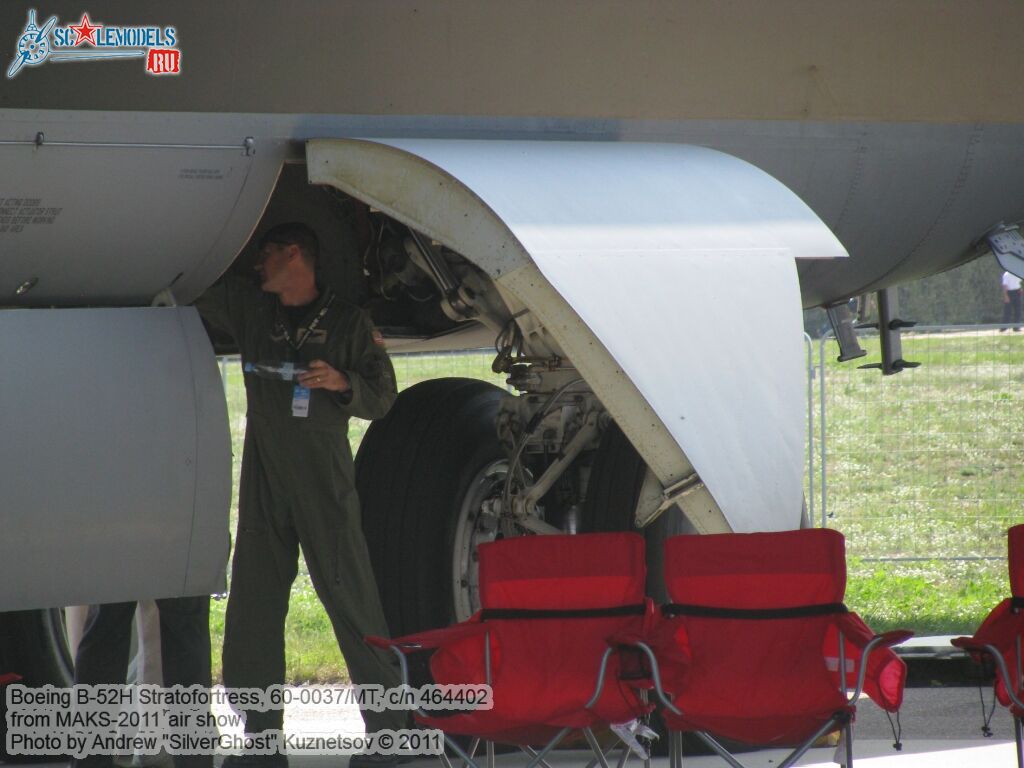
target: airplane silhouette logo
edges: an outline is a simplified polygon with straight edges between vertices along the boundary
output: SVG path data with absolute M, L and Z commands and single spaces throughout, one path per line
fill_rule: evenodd
M 39 28 L 36 9 L 29 9 L 26 25 L 17 41 L 15 56 L 6 73 L 8 79 L 14 78 L 25 66 L 37 66 L 48 61 L 73 61 L 136 58 L 146 58 L 146 71 L 152 74 L 178 74 L 180 70 L 180 50 L 176 49 L 177 35 L 175 27 L 113 27 L 93 23 L 87 13 L 83 13 L 81 22 L 58 27 L 58 16 L 52 16 Z

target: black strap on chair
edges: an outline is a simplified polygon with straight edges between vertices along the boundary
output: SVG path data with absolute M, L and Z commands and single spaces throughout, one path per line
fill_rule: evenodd
M 481 614 L 481 621 L 500 619 L 563 619 L 596 618 L 633 615 L 643 615 L 646 609 L 645 604 L 639 604 L 587 609 L 517 609 L 513 608 L 495 609 L 482 609 Z
M 672 603 L 662 606 L 662 612 L 666 617 L 690 616 L 709 618 L 760 620 L 799 618 L 835 614 L 847 613 L 849 609 L 842 603 L 834 603 L 778 608 L 750 609 Z

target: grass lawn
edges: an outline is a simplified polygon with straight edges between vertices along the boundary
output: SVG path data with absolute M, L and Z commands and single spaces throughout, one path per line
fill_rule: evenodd
M 857 370 L 857 364 L 878 360 L 877 340 L 865 340 L 867 359 L 838 365 L 834 345 L 826 347 L 828 443 L 827 507 L 828 525 L 846 533 L 849 552 L 847 602 L 877 631 L 904 626 L 925 634 L 970 633 L 992 605 L 1007 594 L 1005 528 L 1024 519 L 1020 505 L 1024 492 L 1024 335 L 990 333 L 903 338 L 904 359 L 923 362 L 922 367 L 884 378 L 875 370 Z M 302 564 L 293 587 L 286 633 L 288 681 L 345 681 L 346 671 L 327 619 Z M 395 358 L 400 389 L 430 378 L 453 376 L 484 378 L 501 386 L 503 378 L 490 372 L 491 353 L 467 355 Z M 228 365 L 227 388 L 235 461 L 234 487 L 237 493 L 245 409 L 241 372 L 236 362 Z M 225 601 L 214 601 L 212 620 L 215 675 L 219 676 Z M 349 435 L 354 451 L 366 430 L 366 422 L 353 421 Z M 815 437 L 816 470 L 821 449 Z M 815 476 L 815 493 L 820 494 L 820 476 Z M 232 531 L 236 516 L 236 499 L 232 511 Z M 820 525 L 821 501 L 815 502 Z M 816 433 L 820 411 L 815 404 Z

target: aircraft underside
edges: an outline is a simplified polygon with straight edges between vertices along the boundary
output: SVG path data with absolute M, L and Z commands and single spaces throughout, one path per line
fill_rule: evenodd
M 38 270 L 37 250 L 43 248 L 62 283 L 16 300 L 15 306 L 147 303 L 176 278 L 177 293 L 188 301 L 234 259 L 253 225 L 255 210 L 264 204 L 284 160 L 302 161 L 304 141 L 317 138 L 352 137 L 566 140 L 686 143 L 710 147 L 747 161 L 778 179 L 804 200 L 847 247 L 852 260 L 800 265 L 803 306 L 818 306 L 948 269 L 979 255 L 978 242 L 996 225 L 1024 220 L 1024 182 L 1016 171 L 1024 162 L 1024 126 L 1017 124 L 894 124 L 799 121 L 610 121 L 419 117 L 109 113 L 0 110 L 0 152 L 12 167 L 5 184 L 5 198 L 41 202 L 30 209 L 62 207 L 54 235 L 35 234 L 28 248 L 17 248 L 10 281 Z M 137 254 L 131 262 L 116 254 L 127 247 Z M 64 246 L 69 231 L 75 231 L 75 249 Z M 54 205 L 54 193 L 71 204 Z M 79 216 L 73 228 L 58 225 Z

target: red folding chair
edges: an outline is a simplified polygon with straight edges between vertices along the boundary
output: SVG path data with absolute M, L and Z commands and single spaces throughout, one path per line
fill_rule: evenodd
M 907 667 L 889 648 L 913 635 L 905 630 L 875 636 L 858 616 L 843 606 L 846 578 L 844 538 L 828 528 L 771 533 L 676 536 L 666 542 L 665 561 L 666 588 L 672 603 L 663 607 L 664 620 L 652 636 L 650 646 L 656 688 L 670 732 L 670 757 L 673 768 L 682 765 L 681 732 L 693 732 L 734 768 L 744 767 L 713 734 L 752 745 L 795 747 L 779 766 L 792 766 L 818 738 L 840 729 L 844 732 L 846 766 L 852 765 L 852 723 L 857 698 L 863 690 L 887 712 L 899 710 Z
M 633 721 L 651 711 L 635 687 L 619 680 L 623 662 L 608 641 L 612 637 L 641 637 L 654 618 L 654 606 L 645 596 L 646 567 L 643 538 L 634 533 L 531 536 L 486 543 L 479 547 L 479 584 L 482 609 L 465 623 L 395 639 L 367 638 L 368 642 L 393 650 L 400 659 L 405 684 L 490 684 L 494 708 L 442 713 L 418 710 L 415 718 L 422 726 L 444 730 L 446 745 L 475 768 L 472 755 L 480 739 L 487 742 L 489 763 L 493 762 L 493 742 L 522 746 L 530 755 L 528 768 L 543 762 L 546 755 L 574 731 L 581 731 L 601 765 L 607 768 L 607 760 L 594 734 L 594 729 Z M 470 736 L 476 739 L 468 753 L 450 735 Z M 424 679 L 410 679 L 418 664 L 428 672 Z
M 1022 720 L 1024 714 L 1024 665 L 1022 658 L 1022 637 L 1024 633 L 1024 525 L 1017 525 L 1008 530 L 1008 561 L 1011 590 L 1011 597 L 1004 599 L 988 615 L 972 637 L 962 637 L 951 640 L 954 646 L 970 651 L 977 657 L 988 657 L 994 661 L 997 673 L 995 679 L 995 695 L 1002 706 L 1007 707 L 1013 717 L 1018 767 L 1024 768 L 1024 742 L 1022 738 Z

